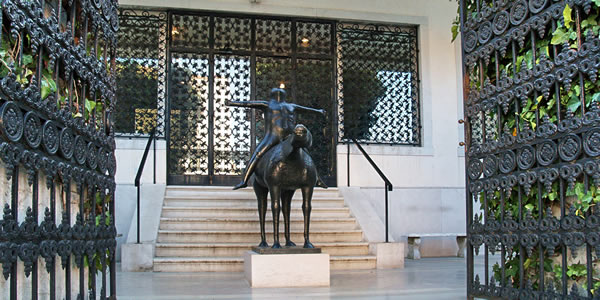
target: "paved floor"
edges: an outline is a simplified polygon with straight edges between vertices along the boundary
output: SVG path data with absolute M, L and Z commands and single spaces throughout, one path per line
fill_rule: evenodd
M 131 273 L 121 272 L 117 273 L 117 289 L 120 300 L 127 299 L 264 299 L 416 299 L 466 299 L 466 270 L 465 259 L 457 258 L 425 258 L 418 261 L 406 260 L 405 269 L 384 270 L 331 271 L 331 287 L 324 288 L 250 288 L 242 273 Z

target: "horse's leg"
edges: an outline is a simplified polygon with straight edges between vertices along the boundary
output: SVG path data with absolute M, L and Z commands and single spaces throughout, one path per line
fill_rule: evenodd
M 259 219 L 261 234 L 261 241 L 258 247 L 268 247 L 268 244 L 266 240 L 265 227 L 265 220 L 267 208 L 267 201 L 268 189 L 258 184 L 256 180 L 254 180 L 254 186 L 253 184 L 255 194 L 257 198 L 258 207 Z
M 305 240 L 304 244 L 304 248 L 314 248 L 313 244 L 309 241 L 309 231 L 310 215 L 312 207 L 311 203 L 313 192 L 313 187 L 304 187 L 300 190 L 302 191 L 303 201 L 302 207 L 304 218 L 304 238 Z
M 272 248 L 281 248 L 279 240 L 279 218 L 280 214 L 281 196 L 281 191 L 279 186 L 269 186 L 269 190 L 271 198 L 271 205 L 273 217 L 274 242 Z
M 291 241 L 290 236 L 290 228 L 291 208 L 291 204 L 292 200 L 295 190 L 283 190 L 281 193 L 282 206 L 282 210 L 284 219 L 285 234 L 286 242 L 285 246 L 296 246 L 296 244 Z

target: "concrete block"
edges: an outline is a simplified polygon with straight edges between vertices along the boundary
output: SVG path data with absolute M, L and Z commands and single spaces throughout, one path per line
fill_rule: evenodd
M 404 268 L 404 243 L 370 243 L 369 246 L 369 252 L 377 257 L 377 269 L 383 269 Z
M 122 271 L 127 272 L 134 272 L 151 271 L 153 267 L 154 249 L 154 244 L 143 244 L 129 243 L 127 244 L 123 244 L 121 248 L 121 265 Z
M 312 254 L 259 254 L 253 251 L 247 251 L 244 255 L 244 270 L 245 276 L 251 287 L 299 287 L 330 286 L 330 267 L 329 254 L 324 253 Z

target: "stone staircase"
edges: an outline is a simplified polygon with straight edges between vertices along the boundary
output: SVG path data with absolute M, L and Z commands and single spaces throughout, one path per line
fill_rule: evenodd
M 243 271 L 243 253 L 261 241 L 256 199 L 252 189 L 232 191 L 230 187 L 203 187 L 169 186 L 166 191 L 155 250 L 154 271 L 163 272 L 236 272 Z M 363 232 L 336 189 L 315 189 L 312 202 L 311 225 L 311 240 L 315 246 L 330 254 L 331 269 L 376 269 L 376 257 L 369 254 L 369 244 L 363 241 Z M 303 216 L 301 208 L 301 192 L 297 191 L 292 201 L 291 224 L 291 239 L 298 245 L 303 245 Z M 266 225 L 268 243 L 272 245 L 272 217 L 269 200 Z M 283 222 L 281 217 L 280 240 L 284 245 Z

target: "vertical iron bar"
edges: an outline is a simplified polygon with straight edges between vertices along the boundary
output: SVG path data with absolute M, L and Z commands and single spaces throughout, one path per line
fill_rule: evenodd
M 71 226 L 71 193 L 70 180 L 68 179 L 64 182 L 63 186 L 65 190 L 65 208 L 67 219 L 69 226 Z M 71 300 L 71 253 L 67 257 L 65 272 L 65 286 L 66 300 Z
M 11 205 L 13 217 L 16 222 L 18 222 L 18 191 L 19 185 L 18 181 L 19 173 L 19 165 L 13 167 L 14 169 L 12 178 L 11 193 Z M 14 263 L 11 268 L 10 283 L 10 300 L 16 300 L 18 292 L 17 281 L 17 263 Z
M 292 85 L 291 94 L 293 101 L 298 101 L 298 97 L 297 70 L 297 29 L 296 25 L 297 25 L 296 21 L 291 21 L 291 52 L 292 50 L 291 57 L 291 87 Z
M 214 16 L 210 16 L 209 27 L 209 77 L 208 79 L 209 83 L 208 108 L 209 112 L 208 113 L 208 168 L 209 184 L 212 185 L 214 176 L 214 97 L 215 93 L 214 89 L 215 79 L 214 81 L 215 55 L 214 51 L 215 27 Z
M 489 284 L 489 248 L 486 242 L 484 245 L 484 269 L 485 285 L 488 286 Z M 483 212 L 483 216 L 484 224 L 486 224 L 487 226 L 488 220 L 488 204 L 487 193 L 483 191 L 483 201 L 484 205 Z
M 107 254 L 105 248 L 103 248 L 100 256 L 102 265 L 102 285 L 100 293 L 100 297 L 102 300 L 106 299 L 106 292 L 107 282 L 106 271 L 107 266 L 106 262 L 107 258 L 106 259 Z M 104 222 L 101 226 L 106 226 L 106 196 L 101 194 L 102 198 L 102 204 L 101 215 L 102 213 L 100 220 Z
M 110 259 L 110 300 L 117 300 L 116 289 L 116 248 L 115 251 L 112 251 Z M 109 208 L 110 212 L 110 226 L 113 227 L 115 226 L 114 216 L 115 218 L 115 202 L 114 191 L 111 191 Z M 114 228 L 110 230 L 115 230 Z
M 524 257 L 525 253 L 524 248 L 519 242 L 519 288 L 522 289 L 524 285 L 524 267 L 523 269 L 524 261 Z M 519 185 L 518 190 L 518 207 L 519 221 L 519 225 L 522 221 L 523 217 L 523 213 L 522 209 L 523 207 L 522 202 L 523 198 L 522 191 L 523 187 Z
M 469 230 L 473 219 L 473 207 L 472 198 L 473 196 L 468 188 L 470 184 L 470 177 L 465 173 L 465 179 L 466 187 L 465 191 L 466 213 L 465 231 L 467 234 L 467 261 L 466 265 L 467 289 L 467 299 L 474 299 L 471 295 L 472 288 L 472 284 L 474 280 L 474 253 L 473 245 L 468 242 L 470 234 Z M 461 64 L 463 81 L 463 111 L 466 111 L 466 101 L 464 101 L 468 95 L 469 75 L 464 63 Z M 471 142 L 470 131 L 470 123 L 469 118 L 466 114 L 464 117 L 465 153 L 467 152 Z M 465 31 L 466 13 L 465 4 L 465 0 L 460 0 L 459 7 L 460 30 L 463 34 Z M 465 53 L 464 38 L 461 37 L 461 53 L 464 59 Z M 466 170 L 469 162 L 468 154 L 465 157 L 465 168 Z
M 567 266 L 567 248 L 565 242 L 561 243 L 562 247 L 562 272 L 561 276 L 562 280 L 562 295 L 567 295 L 568 291 L 567 282 L 567 276 L 566 272 Z M 564 182 L 559 176 L 558 180 L 559 182 L 559 188 L 560 192 L 559 196 L 560 198 L 561 214 L 561 221 L 565 216 L 565 189 Z
M 56 260 L 57 262 L 56 255 L 55 255 L 52 260 L 54 267 L 50 273 L 50 300 L 55 300 L 56 298 Z M 54 181 L 51 183 L 50 194 L 50 208 L 52 219 L 52 223 L 56 225 L 56 187 Z
M 85 275 L 85 268 L 84 264 L 85 252 L 85 246 L 82 250 L 83 252 L 80 259 L 79 278 L 79 294 L 82 299 L 86 296 Z M 79 215 L 83 226 L 85 226 L 86 219 L 84 212 L 85 194 L 84 185 L 80 183 L 78 186 L 78 191 L 80 192 L 79 199 L 79 211 L 78 215 Z M 88 262 L 90 262 L 88 257 Z M 93 210 L 93 205 L 92 208 Z
M 96 265 L 96 259 L 98 259 L 98 251 L 93 252 L 97 255 L 88 256 L 89 268 L 89 275 L 90 273 L 88 287 L 91 287 L 91 291 L 95 299 L 97 294 L 96 279 L 96 272 L 97 274 Z M 87 191 L 87 197 L 91 203 L 91 210 L 89 218 L 91 219 L 91 222 L 95 228 L 99 229 L 100 222 L 96 226 L 96 195 L 94 187 L 88 187 L 86 190 L 82 189 L 82 193 L 86 193 L 84 192 Z M 96 239 L 97 237 L 92 235 L 92 239 Z
M 36 170 L 33 176 L 32 193 L 32 211 L 35 222 L 38 223 L 39 210 L 38 207 L 39 192 L 38 179 L 38 173 Z M 38 300 L 38 264 L 37 259 L 33 263 L 31 277 L 32 275 L 32 300 Z M 39 64 L 38 67 L 39 70 Z
M 538 245 L 539 257 L 539 280 L 538 289 L 540 292 L 544 291 L 544 276 L 545 272 L 544 267 L 544 250 L 541 241 Z M 537 192 L 538 200 L 538 220 L 539 224 L 543 224 L 542 223 L 544 211 L 542 196 L 543 187 L 542 183 L 538 180 L 538 194 Z
M 167 20 L 166 33 L 167 37 L 166 46 L 166 69 L 165 73 L 166 81 L 165 79 L 167 95 L 165 101 L 165 129 L 166 151 L 166 179 L 168 185 L 169 183 L 169 174 L 171 162 L 170 158 L 171 156 L 170 145 L 170 123 L 171 113 L 170 109 L 171 105 L 171 54 L 172 32 L 172 13 L 170 10 L 167 14 Z
M 251 91 L 250 99 L 255 101 L 257 96 L 256 77 L 256 18 L 251 18 L 251 46 L 250 69 L 250 78 L 251 86 L 250 93 Z M 256 146 L 256 111 L 253 107 L 250 111 L 250 129 L 251 133 L 250 136 L 251 140 L 250 142 L 251 148 L 250 154 L 255 152 Z

